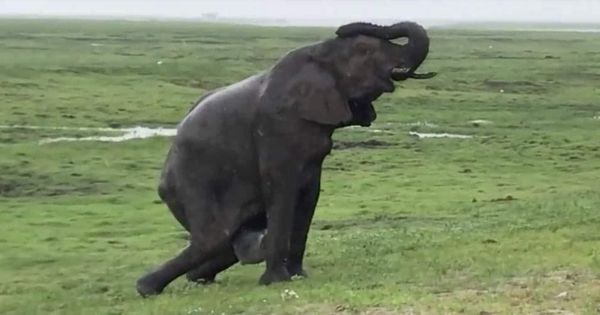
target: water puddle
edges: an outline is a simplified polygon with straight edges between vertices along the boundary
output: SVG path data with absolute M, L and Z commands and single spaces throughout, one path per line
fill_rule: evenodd
M 99 135 L 76 137 L 61 137 L 41 139 L 38 143 L 45 144 L 60 142 L 90 141 L 107 142 L 120 142 L 138 139 L 145 139 L 155 137 L 171 137 L 177 135 L 177 129 L 173 128 L 156 127 L 156 128 L 137 126 L 129 128 L 88 127 L 45 126 L 11 125 L 0 125 L 0 129 L 19 129 L 42 130 L 88 131 L 94 131 L 98 133 L 108 133 Z M 435 138 L 444 138 L 467 139 L 473 138 L 473 136 L 468 135 L 445 133 L 423 133 L 414 131 L 410 131 L 408 135 L 415 136 L 420 139 Z M 365 131 L 376 133 L 387 133 L 394 134 L 393 132 L 385 130 L 364 128 Z M 351 129 L 355 129 L 362 128 L 352 126 Z M 594 117 L 594 119 L 600 119 L 600 117 Z M 422 123 L 418 122 L 418 124 L 425 125 Z M 434 126 L 432 123 L 428 126 Z
M 420 139 L 433 138 L 448 138 L 465 139 L 469 139 L 474 137 L 470 135 L 453 134 L 445 133 L 422 133 L 418 132 L 410 131 L 408 135 L 415 136 Z
M 97 135 L 81 137 L 60 137 L 43 139 L 39 141 L 40 144 L 44 144 L 60 142 L 85 141 L 114 142 L 120 142 L 137 139 L 143 139 L 160 136 L 167 137 L 176 135 L 177 131 L 175 128 L 166 128 L 160 127 L 154 128 L 138 126 L 129 128 L 114 128 L 92 127 L 75 127 L 53 126 L 38 126 L 16 125 L 0 125 L 0 129 L 19 129 L 42 130 L 54 130 L 77 131 L 94 131 L 98 133 L 108 133 L 108 135 Z
M 345 129 L 363 132 L 375 133 L 379 133 L 394 134 L 394 132 L 387 130 L 359 126 L 349 126 L 344 128 Z
M 81 131 L 94 131 L 107 132 L 114 131 L 118 132 L 122 129 L 117 128 L 101 127 L 76 127 L 54 126 L 42 126 L 20 125 L 0 125 L 0 129 L 19 129 L 42 130 L 58 130 Z
M 493 124 L 493 122 L 489 120 L 479 119 L 475 119 L 477 120 L 472 120 L 468 122 L 475 125 L 488 125 Z
M 403 126 L 414 127 L 429 127 L 433 128 L 438 127 L 438 125 L 433 123 L 430 123 L 426 121 L 420 122 L 422 121 L 416 121 L 418 122 L 404 123 L 399 124 Z
M 397 134 L 388 128 L 393 128 L 398 126 L 407 127 L 426 127 L 435 128 L 439 125 L 425 121 L 415 121 L 417 122 L 397 123 L 389 123 L 379 124 L 374 124 L 370 127 L 354 126 L 350 126 L 343 128 L 346 129 L 364 132 L 374 133 L 393 134 Z M 376 128 L 380 126 L 387 129 Z
M 51 138 L 40 140 L 39 143 L 43 144 L 67 141 L 89 141 L 112 142 L 121 142 L 136 139 L 143 139 L 160 136 L 164 136 L 167 137 L 176 135 L 176 129 L 157 127 L 159 128 L 138 127 L 114 129 L 109 131 L 116 131 L 121 133 L 120 135 L 110 136 L 99 136 L 77 137 L 65 137 Z

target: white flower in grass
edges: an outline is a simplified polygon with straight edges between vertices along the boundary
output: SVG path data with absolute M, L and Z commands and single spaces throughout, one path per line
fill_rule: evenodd
M 281 294 L 281 298 L 284 300 L 296 299 L 300 297 L 299 296 L 295 291 L 289 289 L 285 289 Z

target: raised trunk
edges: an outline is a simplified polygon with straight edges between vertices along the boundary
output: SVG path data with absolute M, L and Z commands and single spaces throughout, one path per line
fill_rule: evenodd
M 429 49 L 429 38 L 425 29 L 419 24 L 412 22 L 402 22 L 389 26 L 381 26 L 369 23 L 360 23 L 352 23 L 341 26 L 335 33 L 340 37 L 345 37 L 354 36 L 360 34 L 388 40 L 404 37 L 408 37 L 408 44 L 402 46 L 399 51 L 399 55 L 407 59 L 402 62 L 411 66 L 407 69 L 397 69 L 392 74 L 393 80 L 403 80 L 408 78 L 421 79 L 427 79 L 435 76 L 436 73 L 417 74 L 415 72 L 428 55 Z
M 402 22 L 389 26 L 390 32 L 394 37 L 392 38 L 407 37 L 409 42 L 403 47 L 406 48 L 405 52 L 408 57 L 411 68 L 409 71 L 409 76 L 414 74 L 416 78 L 427 78 L 432 76 L 435 74 L 427 74 L 419 75 L 414 73 L 428 55 L 429 49 L 429 38 L 425 29 L 419 24 L 412 22 Z

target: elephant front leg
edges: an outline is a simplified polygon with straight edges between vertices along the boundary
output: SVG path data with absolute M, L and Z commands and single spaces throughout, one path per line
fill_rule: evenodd
M 303 261 L 308 234 L 316 206 L 319 198 L 320 188 L 320 176 L 321 170 L 319 169 L 306 187 L 301 192 L 299 199 L 299 201 L 294 213 L 294 217 L 293 228 L 291 237 L 290 254 L 287 260 L 287 269 L 291 276 L 302 276 L 306 278 L 307 274 L 303 267 Z
M 264 239 L 266 252 L 265 253 L 266 269 L 259 281 L 260 284 L 267 285 L 276 282 L 289 281 L 291 277 L 286 266 L 286 261 L 290 252 L 290 241 L 293 224 L 294 216 L 292 211 L 295 207 L 298 194 L 293 184 L 289 184 L 295 182 L 293 177 L 289 178 L 284 176 L 273 181 L 270 180 L 264 183 L 266 200 L 268 200 L 266 211 L 267 213 L 267 233 Z

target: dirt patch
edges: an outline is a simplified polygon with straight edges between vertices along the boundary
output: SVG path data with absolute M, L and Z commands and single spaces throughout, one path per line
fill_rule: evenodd
M 131 57 L 146 56 L 146 54 L 144 53 L 126 52 L 116 52 L 115 55 L 117 55 Z
M 474 288 L 455 288 L 450 291 L 442 292 L 434 292 L 438 297 L 437 301 L 441 305 L 457 304 L 467 306 L 458 313 L 473 314 L 506 314 L 506 308 L 498 309 L 492 305 L 487 305 L 491 309 L 477 310 L 479 304 L 485 304 L 492 297 L 497 301 L 503 301 L 502 304 L 508 304 L 520 314 L 582 314 L 586 313 L 583 308 L 598 295 L 600 287 L 598 278 L 590 272 L 562 271 L 556 271 L 547 274 L 507 278 L 493 286 Z
M 489 125 L 493 124 L 493 122 L 489 120 L 479 119 L 475 119 L 477 120 L 473 120 L 469 121 L 470 124 L 475 127 L 479 127 L 483 125 Z
M 496 91 L 501 91 L 509 93 L 535 94 L 542 93 L 546 91 L 545 87 L 539 84 L 529 81 L 514 81 L 492 80 L 484 80 L 483 85 L 487 88 L 492 89 Z
M 497 198 L 489 200 L 492 202 L 504 202 L 513 201 L 517 199 L 510 195 L 508 195 L 505 197 Z
M 404 310 L 395 309 L 383 307 L 369 307 L 361 309 L 358 309 L 349 305 L 341 304 L 336 305 L 332 304 L 310 304 L 297 308 L 295 313 L 300 314 L 320 314 L 343 315 L 391 315 L 410 314 L 414 314 L 410 309 Z
M 201 80 L 189 79 L 174 79 L 167 82 L 178 86 L 195 88 L 207 90 L 211 89 L 217 84 L 214 82 L 209 82 Z
M 349 219 L 343 220 L 338 220 L 318 221 L 313 224 L 315 229 L 322 230 L 338 230 L 361 226 L 361 227 L 368 226 L 372 227 L 374 225 L 394 225 L 395 223 L 409 219 L 409 216 L 399 215 L 395 216 L 383 215 L 373 217 L 369 218 Z
M 57 175 L 43 174 L 37 174 L 28 172 L 6 173 L 0 174 L 0 197 L 12 198 L 25 197 L 36 197 L 70 195 L 82 195 L 99 194 L 106 189 L 107 182 L 103 180 L 82 178 L 77 172 L 59 179 Z
M 350 141 L 338 140 L 334 142 L 333 147 L 334 149 L 339 150 L 349 149 L 356 148 L 362 148 L 371 149 L 383 147 L 389 147 L 397 144 L 393 143 L 372 139 L 368 140 L 362 141 Z

